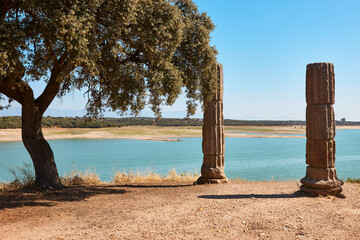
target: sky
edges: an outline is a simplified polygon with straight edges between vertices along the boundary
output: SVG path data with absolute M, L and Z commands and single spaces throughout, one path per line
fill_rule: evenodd
M 360 121 L 360 13 L 360 0 L 354 0 L 241 0 L 194 0 L 200 11 L 205 12 L 210 16 L 216 26 L 215 30 L 212 34 L 212 43 L 218 51 L 218 62 L 224 64 L 224 117 L 228 119 L 253 120 L 305 120 L 305 77 L 307 64 L 317 62 L 330 62 L 334 64 L 335 68 L 336 98 L 334 107 L 337 121 L 344 117 L 349 121 Z M 62 99 L 54 101 L 49 110 L 50 115 L 71 113 L 77 115 L 84 110 L 86 101 L 81 92 L 75 91 Z M 185 100 L 183 96 L 171 107 L 163 107 L 163 117 L 185 117 Z M 43 84 L 34 84 L 35 93 L 39 94 L 43 88 Z M 150 110 L 146 108 L 142 116 L 151 116 Z M 202 113 L 200 108 L 194 117 L 201 117 Z M 107 116 L 115 116 L 113 113 Z

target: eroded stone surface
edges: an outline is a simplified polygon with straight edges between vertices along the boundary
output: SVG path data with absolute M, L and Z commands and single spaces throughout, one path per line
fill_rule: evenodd
M 334 67 L 332 63 L 315 63 L 307 65 L 306 80 L 306 96 L 307 104 L 335 104 L 335 82 Z
M 211 178 L 215 179 L 219 179 L 224 178 L 226 177 L 224 172 L 224 168 L 222 167 L 215 167 L 215 168 L 207 166 L 202 166 L 201 171 L 201 175 L 203 178 L 207 178 L 211 179 Z
M 218 90 L 214 96 L 212 100 L 213 101 L 223 101 L 223 65 L 218 63 L 217 65 L 218 85 Z
M 201 177 L 193 184 L 207 184 L 224 183 L 228 183 L 229 181 L 226 177 L 219 179 L 211 178 L 207 178 Z
M 223 102 L 221 101 L 214 101 L 207 103 L 204 113 L 204 126 L 209 125 L 223 125 L 224 120 L 223 119 Z
M 306 163 L 310 166 L 311 166 L 319 168 L 334 168 L 335 166 L 335 154 L 336 148 L 335 141 L 333 140 L 317 140 L 307 139 L 306 148 Z
M 202 149 L 205 156 L 208 155 L 212 155 L 216 154 L 217 155 L 224 155 L 225 151 L 225 145 L 224 130 L 224 126 L 220 125 L 204 125 L 203 128 L 203 134 Z
M 337 176 L 336 169 L 334 168 L 320 168 L 312 167 L 308 166 L 306 170 L 306 174 L 305 178 L 301 179 L 301 182 L 305 187 L 319 189 L 325 189 L 336 188 L 340 187 L 344 183 L 338 179 Z
M 306 135 L 308 139 L 333 140 L 335 136 L 335 118 L 334 109 L 332 105 L 307 105 L 306 112 Z

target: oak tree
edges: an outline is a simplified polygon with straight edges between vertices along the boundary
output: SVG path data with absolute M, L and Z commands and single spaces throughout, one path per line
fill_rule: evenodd
M 3 102 L 17 101 L 22 107 L 22 140 L 33 161 L 36 178 L 35 186 L 56 188 L 62 186 L 54 159 L 54 155 L 48 143 L 43 136 L 41 126 L 42 116 L 55 97 L 60 97 L 74 89 L 86 89 L 88 100 L 86 107 L 88 117 L 98 117 L 105 109 L 121 113 L 138 114 L 148 103 L 157 116 L 161 116 L 161 108 L 164 104 L 171 105 L 184 90 L 187 97 L 187 110 L 189 115 L 194 114 L 196 102 L 210 99 L 215 89 L 216 83 L 215 77 L 216 49 L 210 45 L 210 34 L 215 27 L 207 14 L 199 12 L 196 5 L 190 0 L 64 0 L 60 1 L 38 0 L 0 0 L 0 97 Z M 30 83 L 34 81 L 42 81 L 47 84 L 40 96 L 35 96 Z

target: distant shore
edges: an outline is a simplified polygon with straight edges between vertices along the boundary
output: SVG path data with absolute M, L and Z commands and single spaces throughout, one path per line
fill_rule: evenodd
M 126 126 L 128 127 L 114 128 L 43 128 L 43 132 L 46 139 L 50 140 L 59 139 L 133 139 L 159 141 L 177 141 L 181 138 L 198 137 L 202 136 L 202 127 L 170 127 L 148 126 Z M 306 127 L 299 125 L 297 126 L 225 126 L 225 137 L 252 138 L 305 138 Z M 21 129 L 0 129 L 0 142 L 17 141 L 21 141 Z M 337 130 L 346 129 L 360 129 L 360 126 L 338 126 Z

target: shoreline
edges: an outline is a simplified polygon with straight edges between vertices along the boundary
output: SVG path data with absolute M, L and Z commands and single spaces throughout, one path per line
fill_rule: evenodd
M 69 139 L 128 139 L 154 141 L 170 141 L 172 142 L 181 141 L 180 138 L 202 137 L 202 131 L 201 127 L 190 127 L 186 126 L 176 127 L 139 126 L 138 126 L 126 126 L 128 127 L 114 128 L 101 128 L 97 129 L 91 128 L 43 128 L 44 137 L 48 140 Z M 306 128 L 305 126 L 225 126 L 225 137 L 238 138 L 305 138 Z M 21 141 L 21 129 L 0 129 L 0 142 L 12 142 Z M 360 126 L 337 126 L 336 130 L 360 129 Z

